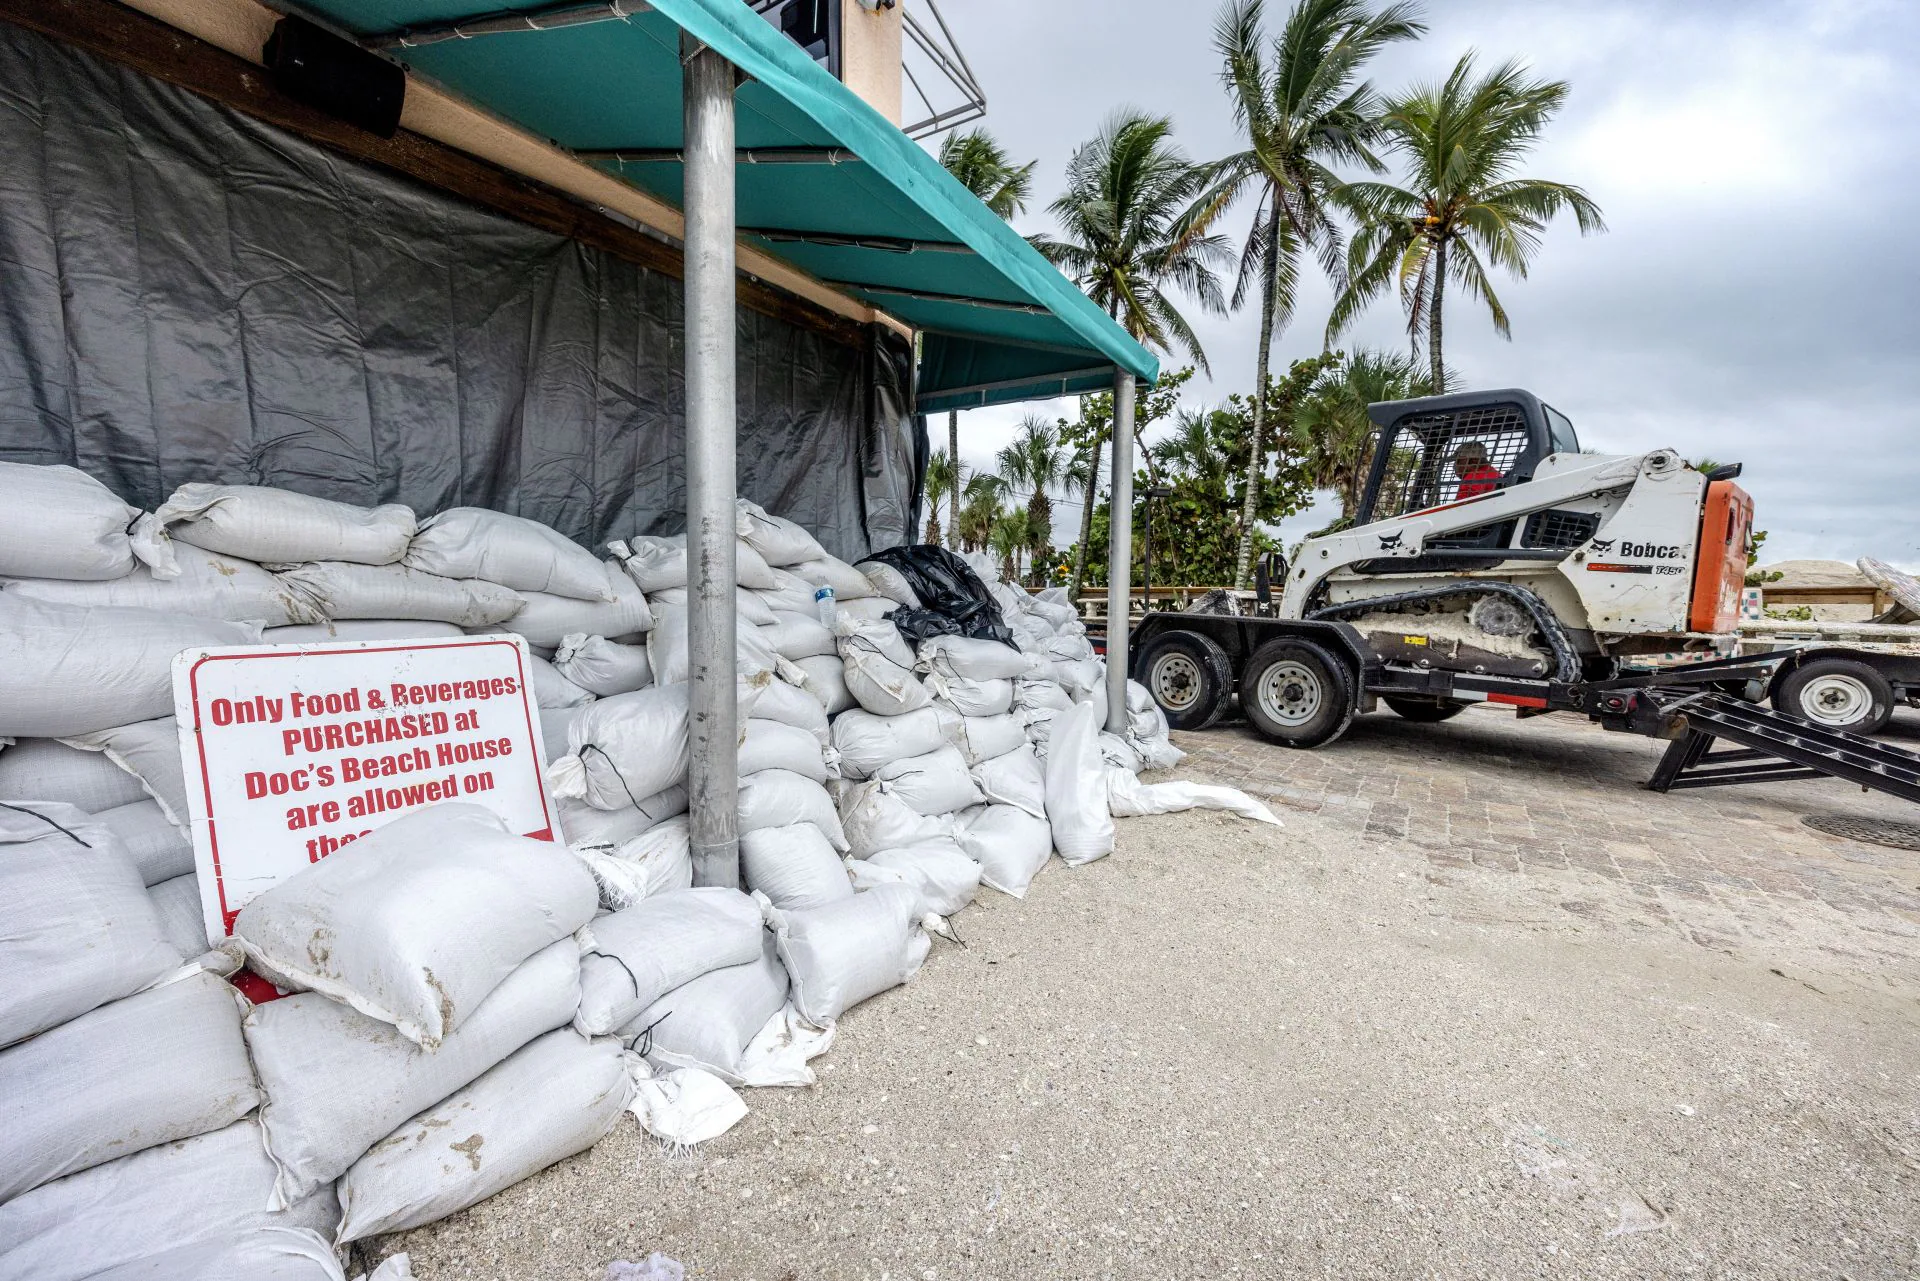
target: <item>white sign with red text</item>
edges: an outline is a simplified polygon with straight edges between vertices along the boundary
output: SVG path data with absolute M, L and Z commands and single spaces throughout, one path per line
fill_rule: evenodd
M 543 750 L 528 651 L 519 636 L 491 635 L 458 638 L 192 649 L 176 657 L 174 691 L 201 898 L 210 939 L 226 937 L 237 914 L 253 897 L 395 818 L 428 805 L 456 799 L 488 806 L 524 836 L 555 840 L 557 827 L 544 783 Z

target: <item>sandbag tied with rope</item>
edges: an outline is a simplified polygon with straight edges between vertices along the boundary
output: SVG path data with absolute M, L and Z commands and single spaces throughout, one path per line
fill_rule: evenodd
M 590 703 L 568 730 L 569 752 L 548 767 L 548 783 L 554 798 L 583 800 L 596 809 L 611 811 L 640 805 L 643 800 L 685 780 L 689 764 L 687 684 L 659 685 Z M 740 678 L 738 692 L 742 731 L 765 685 L 772 677 L 766 672 Z

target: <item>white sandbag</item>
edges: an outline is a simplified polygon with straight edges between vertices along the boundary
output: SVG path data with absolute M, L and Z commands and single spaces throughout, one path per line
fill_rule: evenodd
M 1025 719 L 1014 713 L 992 716 L 959 718 L 956 742 L 970 766 L 995 758 L 1028 744 Z
M 1051 588 L 1031 596 L 1024 602 L 1026 611 L 1043 619 L 1057 632 L 1061 629 L 1080 624 L 1079 612 L 1068 598 L 1067 588 Z
M 827 716 L 834 717 L 858 705 L 846 683 L 843 662 L 840 658 L 823 656 L 796 660 L 795 665 L 803 674 L 802 688 L 820 702 Z
M 138 778 L 117 766 L 102 753 L 73 748 L 53 738 L 23 738 L 0 753 L 0 800 L 14 801 L 25 800 L 56 802 L 97 814 L 139 802 L 151 803 Z
M 1069 865 L 1085 864 L 1111 853 L 1114 846 L 1114 828 L 1108 805 L 1106 776 L 1098 745 L 1099 727 L 1094 706 L 1083 703 L 1056 718 L 1045 765 L 1046 811 L 1056 849 Z
M 772 589 L 758 589 L 752 593 L 772 614 L 793 613 L 817 617 L 817 605 L 810 587 L 796 579 L 794 587 L 783 586 Z M 775 569 L 776 576 L 786 574 L 784 570 Z
M 579 717 L 569 735 L 570 754 L 549 764 L 548 777 L 551 794 L 557 799 L 580 799 L 603 811 L 642 806 L 645 799 L 685 781 L 688 765 L 688 687 L 683 683 L 655 685 L 635 692 L 598 700 Z M 741 717 L 749 717 L 767 680 L 743 682 L 739 698 Z
M 270 627 L 324 622 L 326 615 L 319 601 L 302 588 L 251 562 L 183 545 L 173 550 L 179 573 L 171 579 L 157 579 L 146 565 L 136 566 L 125 576 L 105 582 L 22 579 L 9 583 L 6 589 L 36 599 L 71 605 L 134 608 L 238 622 L 259 621 Z
M 1136 775 L 1143 767 L 1140 755 L 1127 740 L 1118 736 L 1102 731 L 1098 738 L 1102 759 L 1106 764 L 1123 769 Z
M 595 700 L 595 695 L 572 681 L 553 664 L 535 654 L 529 654 L 532 667 L 532 685 L 537 705 L 542 709 L 563 709 L 583 706 Z
M 462 507 L 445 510 L 423 521 L 407 547 L 402 562 L 408 568 L 451 579 L 483 579 L 516 591 L 538 592 L 585 600 L 611 601 L 606 575 L 595 555 L 541 522 L 483 508 Z
M 1065 711 L 1073 706 L 1073 699 L 1059 683 L 1050 677 L 1021 679 L 1015 682 L 1014 708 L 1023 711 L 1040 710 Z
M 771 769 L 740 777 L 738 791 L 738 830 L 741 834 L 765 828 L 780 828 L 802 823 L 813 825 L 835 850 L 843 852 L 848 848 L 836 807 L 824 785 L 806 775 L 782 769 Z
M 837 614 L 858 622 L 883 622 L 899 607 L 898 603 L 888 598 L 877 595 L 859 599 L 836 602 Z
M 163 549 L 167 539 L 262 563 L 287 564 L 320 561 L 340 561 L 371 565 L 389 565 L 401 559 L 417 529 L 413 511 L 401 505 L 389 505 L 368 509 L 274 488 L 196 483 L 184 484 L 154 512 L 153 535 Z M 171 562 L 165 547 L 151 563 L 164 576 Z
M 96 480 L 73 467 L 0 461 L 0 576 L 93 581 L 117 579 L 129 573 L 135 565 L 127 531 L 140 514 Z
M 873 770 L 873 778 L 889 784 L 892 795 L 926 816 L 950 814 L 982 802 L 982 793 L 970 775 L 964 758 L 956 747 L 948 744 L 923 755 L 893 760 Z
M 839 757 L 840 768 L 846 777 L 864 779 L 887 763 L 932 752 L 951 743 L 956 732 L 957 719 L 929 705 L 895 716 L 882 716 L 856 708 L 836 717 L 832 723 L 832 743 Z
M 890 883 L 904 884 L 918 895 L 923 910 L 947 917 L 967 906 L 975 896 L 982 879 L 982 866 L 962 851 L 954 840 L 941 840 L 901 849 L 876 852 L 864 860 L 848 859 L 847 864 L 857 888 L 863 890 Z
M 312 624 L 266 628 L 261 639 L 270 644 L 329 643 L 339 641 L 408 640 L 427 640 L 462 636 L 467 634 L 460 626 L 450 623 L 421 620 L 401 620 L 343 619 Z
M 1170 769 L 1178 766 L 1187 754 L 1181 749 L 1173 745 L 1167 736 L 1151 738 L 1129 738 L 1129 743 L 1141 760 L 1143 769 L 1156 770 Z
M 862 891 L 841 902 L 810 910 L 785 912 L 769 905 L 765 911 L 781 961 L 791 980 L 793 1005 L 809 1022 L 825 1027 L 854 1005 L 909 980 L 917 972 L 931 945 L 919 926 L 919 892 L 898 883 Z
M 738 1093 L 713 1074 L 697 1068 L 681 1068 L 657 1075 L 649 1075 L 635 1082 L 635 1095 L 628 1108 L 647 1132 L 674 1149 L 684 1149 L 720 1136 L 748 1115 L 748 1107 Z M 663 1270 L 656 1273 L 656 1281 L 667 1281 Z M 645 1269 L 638 1269 L 635 1276 L 644 1276 Z
M 981 883 L 1017 898 L 1023 898 L 1033 878 L 1044 868 L 1053 850 L 1051 828 L 1048 822 L 1010 805 L 989 805 L 973 813 L 955 838 L 962 851 L 981 865 Z
M 261 1112 L 268 1147 L 278 1167 L 274 1204 L 297 1201 L 335 1180 L 373 1145 L 407 1119 L 458 1090 L 529 1041 L 572 1020 L 580 995 L 578 946 L 567 937 L 529 958 L 430 1054 L 392 1029 L 314 991 L 258 1005 L 245 1018 L 246 1039 L 267 1101 Z
M 191 841 L 187 832 L 170 821 L 158 803 L 151 799 L 143 799 L 94 814 L 94 821 L 114 834 L 149 889 L 192 872 L 195 866 Z
M 684 784 L 675 784 L 639 800 L 638 804 L 621 806 L 610 810 L 596 808 L 582 800 L 570 799 L 556 801 L 556 813 L 567 844 L 614 847 L 688 812 L 688 794 Z
M 542 758 L 544 762 L 552 762 L 570 753 L 569 736 L 573 725 L 588 705 L 583 703 L 569 708 L 539 708 L 539 726 L 542 748 Z
M 158 1146 L 51 1183 L 0 1205 L 0 1281 L 87 1281 L 105 1275 L 145 1281 L 202 1281 L 203 1272 L 166 1267 L 169 1251 L 180 1251 L 190 1266 L 198 1266 L 193 1244 L 225 1248 L 267 1228 L 321 1232 L 330 1238 L 338 1221 L 337 1203 L 329 1186 L 282 1212 L 269 1212 L 276 1171 L 264 1148 L 260 1124 L 247 1119 L 205 1135 Z M 259 1274 L 241 1273 L 219 1281 L 258 1281 Z M 158 1259 L 143 1273 L 132 1264 Z
M 1046 784 L 1043 764 L 1030 745 L 1023 741 L 1017 748 L 972 767 L 971 775 L 985 799 L 994 804 L 1014 806 L 1037 818 L 1046 819 Z
M 632 1098 L 633 1086 L 619 1041 L 590 1041 L 566 1028 L 532 1041 L 466 1087 L 400 1126 L 345 1172 L 337 1187 L 343 1218 L 336 1237 L 340 1244 L 435 1223 L 591 1146 L 610 1132 Z
M 100 751 L 118 768 L 135 777 L 146 794 L 157 803 L 168 820 L 184 831 L 190 826 L 184 769 L 175 717 L 167 716 L 62 739 L 69 746 L 86 751 Z
M 166 942 L 139 873 L 110 832 L 80 810 L 54 803 L 11 802 L 0 810 L 0 977 L 0 1046 L 12 1045 L 137 991 L 180 966 L 183 956 Z
M 967 678 L 934 673 L 927 677 L 925 688 L 933 698 L 963 716 L 991 716 L 1005 714 L 1011 710 L 1013 694 L 1012 679 L 1002 678 L 978 681 Z
M 744 732 L 738 751 L 738 774 L 743 777 L 769 770 L 788 771 L 822 785 L 831 775 L 819 740 L 807 731 L 785 723 L 760 719 L 756 716 L 744 721 Z
M 236 646 L 259 642 L 261 629 L 257 624 L 229 622 L 130 609 L 71 606 L 31 600 L 9 590 L 0 590 L 0 735 L 11 737 L 63 737 L 172 714 L 172 659 L 184 649 L 201 646 Z
M 253 962 L 396 1028 L 430 1051 L 476 1010 L 489 993 L 530 956 L 585 924 L 598 908 L 598 891 L 591 875 L 561 844 L 518 836 L 492 811 L 475 803 L 448 802 L 404 815 L 255 897 L 235 919 L 232 934 Z
M 633 582 L 647 595 L 688 586 L 689 577 L 685 534 L 666 536 L 644 536 L 608 543 L 608 550 Z M 755 589 L 768 589 L 777 586 L 771 568 L 760 554 L 744 541 L 736 540 L 736 587 Z
M 655 611 L 654 625 L 647 635 L 646 645 L 649 663 L 656 682 L 665 686 L 685 682 L 690 676 L 688 610 L 684 604 L 660 603 Z M 736 621 L 736 660 L 740 673 L 771 672 L 776 666 L 776 653 L 759 627 Z
M 602 909 L 617 912 L 652 896 L 692 887 L 692 872 L 688 823 L 684 816 L 673 818 L 615 845 L 578 845 L 571 847 L 595 878 Z
M 783 567 L 826 556 L 826 551 L 806 529 L 791 520 L 770 514 L 759 506 L 745 499 L 737 499 L 742 537 L 772 566 Z
M 843 673 L 848 690 L 863 709 L 878 716 L 898 716 L 928 705 L 929 695 L 913 668 L 913 655 L 895 626 L 890 622 L 861 623 L 842 616 L 834 628 L 843 662 Z
M 1108 697 L 1104 674 L 1104 665 L 1101 669 L 1102 675 L 1100 681 L 1089 689 L 1069 691 L 1076 705 L 1091 705 L 1094 709 L 1094 719 L 1097 724 L 1104 726 L 1108 720 Z
M 837 601 L 854 601 L 875 595 L 872 585 L 862 572 L 846 562 L 826 554 L 786 566 L 792 573 L 815 587 L 832 586 Z
M 893 566 L 881 561 L 869 560 L 860 562 L 856 567 L 860 569 L 870 583 L 875 594 L 899 604 L 917 609 L 921 607 L 921 601 L 916 591 L 906 576 Z
M 1015 648 L 995 641 L 946 634 L 920 642 L 916 663 L 920 671 L 976 681 L 1017 678 L 1034 672 L 1033 660 Z
M 831 744 L 831 729 L 827 714 L 820 701 L 803 687 L 784 680 L 774 680 L 767 684 L 754 708 L 754 718 L 780 722 L 803 730 L 814 736 L 823 747 Z
M 775 621 L 774 611 L 761 596 L 761 590 L 737 586 L 735 590 L 735 615 L 742 623 L 757 626 L 771 626 Z M 685 607 L 690 599 L 687 587 L 676 587 L 659 590 L 648 595 L 650 606 L 657 611 L 664 605 Z
M 574 684 L 597 696 L 608 696 L 636 691 L 652 683 L 652 673 L 645 646 L 617 643 L 602 636 L 574 633 L 564 636 L 553 661 L 555 667 Z
M 694 1067 L 711 1073 L 732 1086 L 745 1084 L 741 1072 L 749 1044 L 787 1004 L 788 978 L 775 954 L 773 940 L 763 934 L 761 957 L 751 962 L 714 970 L 667 993 L 629 1022 L 621 1032 L 657 1071 Z
M 558 647 L 568 635 L 577 633 L 623 639 L 649 630 L 653 625 L 652 613 L 640 588 L 613 561 L 602 563 L 602 571 L 611 600 L 582 600 L 556 594 L 522 592 L 523 606 L 508 622 L 493 629 L 519 634 L 535 646 Z
M 805 613 L 774 611 L 773 629 L 767 636 L 775 651 L 791 661 L 822 655 L 834 655 L 838 653 L 835 638 L 831 630 L 815 616 Z
M 220 1129 L 250 1112 L 259 1101 L 240 1028 L 240 995 L 223 979 L 199 969 L 182 978 L 108 1004 L 0 1052 L 0 1203 L 56 1179 L 154 1146 Z
M 346 1281 L 329 1237 L 305 1228 L 251 1227 L 232 1237 L 213 1238 L 175 1247 L 90 1276 L 87 1281 L 240 1281 Z M 411 1281 L 411 1273 L 392 1272 L 384 1262 L 375 1274 L 376 1281 Z
M 1058 636 L 1045 643 L 1042 654 L 1051 662 L 1083 663 L 1095 659 L 1096 655 L 1090 642 L 1084 635 Z
M 841 818 L 850 853 L 858 859 L 880 850 L 905 847 L 954 836 L 958 822 L 949 816 L 928 816 L 915 809 L 894 793 L 893 786 L 875 779 L 855 786 L 846 795 L 841 804 Z
M 665 994 L 713 970 L 758 961 L 762 951 L 762 924 L 758 907 L 744 894 L 732 888 L 706 887 L 684 889 L 647 897 L 635 905 L 597 918 L 581 932 L 581 1001 L 573 1023 L 578 1032 L 590 1036 L 612 1034 Z
M 1077 701 L 1096 688 L 1103 688 L 1105 680 L 1105 667 L 1096 657 L 1070 661 L 1055 661 L 1051 663 L 1051 674 L 1054 680 L 1066 688 L 1070 695 Z
M 373 565 L 331 561 L 274 565 L 280 580 L 312 599 L 326 617 L 336 619 L 418 620 L 447 622 L 468 628 L 504 623 L 519 612 L 525 603 L 518 593 L 486 580 L 444 578 L 400 565 Z
M 763 895 L 777 907 L 799 909 L 821 906 L 852 896 L 853 889 L 835 848 L 821 831 L 810 823 L 798 823 L 791 826 L 764 828 L 741 832 L 740 845 L 744 884 L 749 890 Z
M 1106 773 L 1110 810 L 1113 815 L 1123 817 L 1170 813 L 1199 808 L 1220 809 L 1254 821 L 1278 827 L 1282 824 L 1268 807 L 1244 792 L 1229 787 L 1178 781 L 1150 784 L 1141 784 L 1133 773 L 1120 768 L 1109 768 Z
M 190 871 L 149 887 L 148 892 L 162 937 L 185 958 L 198 957 L 210 948 L 199 890 L 197 873 Z

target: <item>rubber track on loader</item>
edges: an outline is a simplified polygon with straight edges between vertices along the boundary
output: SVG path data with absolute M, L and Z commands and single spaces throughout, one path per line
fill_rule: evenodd
M 1666 704 L 1664 710 L 1685 722 L 1687 732 L 1669 746 L 1648 786 L 1655 791 L 1822 777 L 1832 777 L 1920 804 L 1920 755 L 1867 737 L 1821 727 L 1727 695 L 1703 691 Z M 1714 751 L 1718 738 L 1740 746 Z

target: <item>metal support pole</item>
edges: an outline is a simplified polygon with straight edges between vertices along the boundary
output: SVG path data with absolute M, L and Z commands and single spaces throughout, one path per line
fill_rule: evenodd
M 737 830 L 738 721 L 736 637 L 736 284 L 734 67 L 714 52 L 683 38 L 686 502 L 689 581 L 689 833 L 694 885 L 740 888 Z
M 1115 376 L 1110 507 L 1109 589 L 1106 652 L 1108 704 L 1107 731 L 1124 736 L 1128 723 L 1126 689 L 1127 676 L 1132 542 L 1133 439 L 1135 378 L 1129 372 L 1117 371 Z

